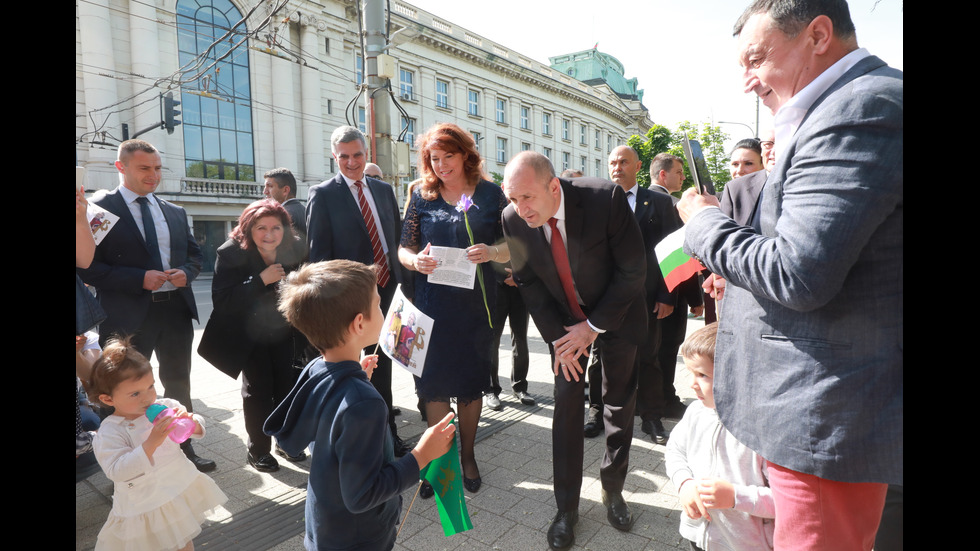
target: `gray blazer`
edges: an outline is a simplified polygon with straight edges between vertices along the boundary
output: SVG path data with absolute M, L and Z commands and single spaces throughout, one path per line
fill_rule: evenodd
M 764 169 L 739 177 L 730 181 L 724 188 L 720 201 L 720 209 L 741 225 L 750 225 L 763 187 L 767 178 L 767 173 Z
M 770 461 L 794 470 L 844 482 L 882 482 L 903 484 L 903 74 L 873 56 L 860 61 L 814 103 L 793 138 L 783 148 L 762 193 L 759 228 L 740 226 L 717 209 L 708 209 L 689 221 L 685 249 L 728 280 L 728 288 L 718 334 L 714 394 L 721 421 L 738 439 Z

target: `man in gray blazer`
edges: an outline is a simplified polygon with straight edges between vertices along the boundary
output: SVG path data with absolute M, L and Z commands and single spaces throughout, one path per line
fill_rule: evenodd
M 776 164 L 765 185 L 754 227 L 740 226 L 715 207 L 718 202 L 688 189 L 677 208 L 688 224 L 685 249 L 727 282 L 726 311 L 719 328 L 714 388 L 718 414 L 732 434 L 767 460 L 777 517 L 791 520 L 776 524 L 775 548 L 872 548 L 888 483 L 903 484 L 903 75 L 858 46 L 846 3 L 841 0 L 758 0 L 746 10 L 735 27 L 747 91 L 754 91 L 776 115 Z

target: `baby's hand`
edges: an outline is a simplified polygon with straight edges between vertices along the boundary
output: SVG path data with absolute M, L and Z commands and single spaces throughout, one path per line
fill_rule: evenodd
M 454 439 L 454 435 L 456 428 L 451 422 L 455 414 L 450 412 L 434 426 L 430 427 L 424 432 L 415 448 L 411 452 L 418 462 L 420 469 L 424 467 L 431 461 L 440 457 L 449 451 Z
M 144 451 L 151 460 L 154 452 L 177 427 L 174 423 L 177 417 L 166 417 L 158 416 L 149 435 L 143 444 Z
M 723 509 L 729 509 L 734 507 L 735 503 L 735 493 L 733 485 L 729 482 L 724 480 L 712 478 L 701 478 L 697 484 L 697 491 L 700 499 L 706 508 Z
M 679 500 L 687 516 L 693 519 L 698 519 L 703 516 L 710 521 L 710 515 L 708 515 L 707 510 L 698 493 L 698 486 L 693 479 L 689 479 L 681 484 L 679 491 Z
M 378 354 L 374 354 L 368 355 L 361 359 L 361 366 L 367 375 L 368 379 L 370 380 L 373 374 L 373 372 L 377 366 L 378 358 Z

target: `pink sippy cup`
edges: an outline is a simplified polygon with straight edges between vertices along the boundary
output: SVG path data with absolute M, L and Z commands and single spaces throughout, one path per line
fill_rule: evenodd
M 169 435 L 170 439 L 179 444 L 187 440 L 196 428 L 196 424 L 192 419 L 186 418 L 179 418 L 174 421 L 176 427 Z M 146 417 L 153 423 L 161 415 L 166 418 L 175 416 L 174 410 L 161 404 L 155 403 L 148 407 L 145 413 Z

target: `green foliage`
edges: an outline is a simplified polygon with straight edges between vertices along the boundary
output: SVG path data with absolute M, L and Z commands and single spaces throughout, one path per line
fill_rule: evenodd
M 636 150 L 643 164 L 640 172 L 637 176 L 637 184 L 644 188 L 649 187 L 651 181 L 649 171 L 650 163 L 653 157 L 662 152 L 668 151 L 672 138 L 672 134 L 670 130 L 662 125 L 654 124 L 644 137 L 636 135 L 631 136 L 627 141 L 627 145 Z
M 641 172 L 637 176 L 638 184 L 643 187 L 649 187 L 651 180 L 649 172 L 650 163 L 657 154 L 665 152 L 684 158 L 681 142 L 684 138 L 684 132 L 687 132 L 689 138 L 700 143 L 712 181 L 719 192 L 730 179 L 728 168 L 729 158 L 724 149 L 724 143 L 728 136 L 717 126 L 693 124 L 684 120 L 673 133 L 665 126 L 654 124 L 645 136 L 633 135 L 627 141 L 627 145 L 636 150 L 643 164 Z M 685 161 L 685 189 L 693 184 L 690 169 Z
M 674 138 L 670 153 L 684 158 L 681 142 L 684 138 L 685 131 L 691 140 L 696 140 L 700 143 L 709 174 L 716 191 L 720 192 L 724 186 L 731 178 L 729 170 L 729 156 L 724 149 L 724 143 L 728 136 L 719 126 L 712 126 L 706 123 L 702 126 L 696 123 L 692 124 L 688 121 L 683 121 L 678 127 L 674 134 Z M 689 168 L 685 162 L 685 174 L 686 178 L 683 189 L 693 186 L 694 182 Z
M 503 180 L 503 174 L 496 172 L 490 172 L 490 176 L 491 176 L 493 182 L 497 184 L 498 186 L 502 186 Z

